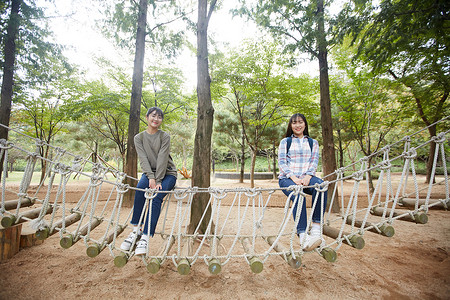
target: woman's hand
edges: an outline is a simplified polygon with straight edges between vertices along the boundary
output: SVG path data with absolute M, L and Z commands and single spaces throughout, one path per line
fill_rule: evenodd
M 310 175 L 306 175 L 302 178 L 301 179 L 296 176 L 292 176 L 290 177 L 293 181 L 295 184 L 304 186 L 308 186 L 311 178 L 313 177 Z
M 162 189 L 162 185 L 160 184 L 159 184 L 155 186 L 155 189 L 160 190 Z
M 156 188 L 156 183 L 155 179 L 149 179 L 149 188 L 154 189 Z

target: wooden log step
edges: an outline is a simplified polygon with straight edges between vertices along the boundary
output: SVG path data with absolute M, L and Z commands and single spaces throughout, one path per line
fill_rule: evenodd
M 426 224 L 428 221 L 428 216 L 423 212 L 419 212 L 412 216 L 410 214 L 406 214 L 406 216 L 404 211 L 394 210 L 393 215 L 393 217 L 400 217 L 396 219 L 406 221 L 422 224 Z M 383 208 L 381 207 L 375 207 L 371 209 L 371 213 L 378 216 L 382 216 L 383 214 Z M 391 209 L 387 209 L 386 216 L 389 216 L 391 212 Z
M 250 256 L 248 261 L 252 272 L 256 274 L 262 272 L 263 268 L 263 264 L 260 258 L 259 258 L 255 256 L 251 256 L 252 242 L 251 244 L 250 238 L 246 237 L 245 237 L 241 239 L 241 243 L 246 254 Z
M 75 223 L 81 219 L 81 215 L 78 213 L 72 213 L 72 214 L 65 218 L 64 220 L 62 219 L 55 223 L 52 229 L 48 228 L 43 229 L 36 232 L 36 235 L 38 238 L 43 240 L 56 233 L 58 229 L 62 228 L 62 226 L 64 221 L 66 226 L 69 226 Z
M 94 217 L 91 223 L 87 223 L 80 229 L 78 234 L 77 236 L 73 236 L 73 234 L 66 234 L 60 241 L 60 246 L 66 249 L 70 247 L 80 239 L 80 236 L 85 236 L 90 228 L 92 230 L 94 229 L 101 224 L 101 219 L 96 218 Z
M 395 231 L 393 227 L 387 224 L 381 226 L 377 228 L 381 231 L 379 231 L 375 228 L 373 228 L 377 226 L 376 225 L 366 221 L 364 229 L 365 228 L 372 227 L 367 231 L 370 231 L 387 237 L 391 237 L 394 235 Z M 353 222 L 353 216 L 347 216 L 346 223 L 350 226 Z M 355 222 L 354 223 L 356 227 L 361 227 L 363 222 L 361 221 L 363 220 L 355 220 Z
M 184 241 L 184 245 L 182 246 L 180 258 L 177 263 L 177 270 L 179 274 L 184 275 L 188 275 L 190 271 L 190 267 L 191 267 L 189 259 L 187 257 L 191 256 L 193 252 L 194 238 L 192 237 L 186 237 Z
M 5 201 L 5 210 L 10 210 L 17 209 L 18 203 L 19 205 L 19 200 L 7 200 L 9 201 Z M 36 202 L 30 198 L 26 197 L 21 201 L 20 206 L 21 207 L 27 207 L 31 206 Z
M 40 214 L 42 207 L 30 210 L 20 213 L 19 220 L 16 220 L 16 217 L 12 215 L 2 217 L 1 224 L 4 228 L 12 226 L 13 224 L 17 224 L 22 223 L 27 221 L 27 219 L 33 219 L 37 218 Z M 47 210 L 46 214 L 50 214 L 52 211 L 52 207 L 50 206 Z
M 44 242 L 43 240 L 39 240 L 36 235 L 36 230 L 33 229 L 25 223 L 23 227 L 22 226 L 22 230 L 20 238 L 20 249 L 25 248 L 26 248 L 42 244 Z
M 352 235 L 352 236 L 348 238 L 350 242 L 351 243 L 347 242 L 347 239 L 343 239 L 344 243 L 357 249 L 361 249 L 365 247 L 365 242 L 362 236 L 358 235 Z M 323 225 L 323 234 L 324 234 L 334 239 L 337 239 L 339 235 L 339 229 L 337 229 L 327 225 Z M 351 234 L 344 232 L 343 231 L 342 236 L 348 236 Z
M 169 252 L 175 241 L 175 237 L 173 236 L 168 236 L 164 241 L 161 247 L 158 252 L 157 256 L 163 256 L 164 254 Z M 147 265 L 147 269 L 150 273 L 154 274 L 158 272 L 160 268 L 162 261 L 160 258 L 152 258 Z
M 301 259 L 300 255 L 296 255 L 294 259 L 292 255 L 293 254 L 289 253 L 285 255 L 287 256 L 281 255 L 283 254 L 280 255 L 289 265 L 295 269 L 296 269 L 300 268 L 301 264 Z M 287 249 L 282 243 L 278 242 L 274 247 L 273 249 L 277 252 L 284 252 L 288 251 L 285 249 Z M 270 236 L 265 238 L 266 242 L 271 246 L 273 245 L 276 239 L 276 237 L 274 236 Z
M 86 250 L 86 254 L 90 257 L 92 258 L 97 256 L 106 246 L 108 244 L 112 243 L 114 239 L 114 236 L 118 236 L 124 231 L 125 227 L 124 225 L 123 227 L 119 225 L 117 228 L 117 233 L 114 232 L 114 231 L 109 234 L 105 241 L 104 245 L 101 245 L 95 242 L 91 242 Z
M 19 252 L 20 248 L 20 237 L 22 228 L 22 224 L 16 224 L 18 225 L 11 226 L 7 228 L 0 227 L 0 261 L 3 261 L 12 257 Z
M 216 275 L 220 273 L 221 271 L 221 264 L 220 260 L 216 258 L 219 254 L 219 248 L 220 242 L 219 238 L 215 237 L 214 236 L 211 240 L 211 245 L 215 244 L 215 247 L 211 247 L 211 258 L 208 263 L 208 270 L 209 270 L 211 274 Z
M 447 201 L 447 207 L 444 206 L 444 203 L 436 199 L 430 199 L 428 204 L 430 209 L 448 209 L 450 205 Z M 417 199 L 413 198 L 403 198 L 399 200 L 399 204 L 405 207 L 415 207 L 415 206 Z M 426 199 L 418 199 L 418 207 L 420 207 L 426 203 Z M 434 206 L 429 206 L 432 205 Z

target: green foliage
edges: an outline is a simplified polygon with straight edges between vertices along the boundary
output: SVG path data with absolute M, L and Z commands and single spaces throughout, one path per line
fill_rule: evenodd
M 188 6 L 185 7 L 173 1 L 150 1 L 148 5 L 146 34 L 148 43 L 153 49 L 169 58 L 176 56 L 180 50 L 185 38 L 185 34 L 182 21 L 187 19 L 187 15 L 192 8 Z M 99 26 L 105 36 L 115 41 L 118 46 L 129 49 L 133 51 L 135 46 L 139 5 L 139 1 L 121 1 L 114 3 L 104 3 L 106 19 L 99 23 Z
M 419 1 L 399 0 L 383 0 L 378 7 L 371 7 L 371 1 L 355 1 L 355 7 L 349 6 L 341 13 L 341 36 L 349 34 L 358 47 L 358 51 L 354 58 L 371 66 L 374 72 L 383 75 L 387 74 L 395 80 L 408 88 L 409 96 L 400 98 L 403 102 L 405 108 L 416 108 L 410 111 L 410 116 L 417 114 L 427 126 L 449 114 L 450 105 L 446 101 L 450 92 L 450 24 L 447 16 L 450 8 L 448 1 L 442 0 L 438 1 L 430 0 Z

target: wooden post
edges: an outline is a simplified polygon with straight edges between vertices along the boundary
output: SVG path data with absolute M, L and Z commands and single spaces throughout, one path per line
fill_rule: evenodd
M 185 242 L 181 250 L 181 254 L 180 257 L 182 257 L 178 260 L 178 264 L 177 269 L 180 275 L 185 275 L 189 274 L 190 270 L 190 261 L 186 258 L 192 255 L 193 244 L 194 242 L 194 237 L 189 237 L 184 239 Z
M 280 255 L 289 265 L 295 269 L 296 269 L 300 268 L 301 264 L 301 259 L 300 255 L 296 255 L 294 259 L 291 253 L 287 253 L 286 256 L 282 254 Z M 286 252 L 286 247 L 280 242 L 278 242 L 274 247 L 273 249 L 277 252 Z M 275 236 L 270 236 L 265 238 L 266 242 L 271 246 L 272 246 L 276 239 Z
M 168 237 L 164 240 L 163 244 L 158 252 L 157 256 L 161 256 L 169 252 L 175 241 L 175 237 L 173 236 Z M 148 272 L 152 273 L 153 274 L 157 273 L 159 271 L 162 260 L 159 258 L 152 258 L 148 264 L 147 267 Z
M 344 243 L 349 245 L 357 249 L 361 249 L 365 246 L 365 242 L 362 236 L 358 235 L 354 235 L 349 238 L 350 243 L 347 242 L 347 239 L 342 239 Z M 331 227 L 327 225 L 323 225 L 323 234 L 324 234 L 334 239 L 336 239 L 339 235 L 339 230 L 335 228 Z M 342 236 L 348 236 L 351 234 L 344 232 Z
M 7 228 L 0 228 L 0 261 L 2 261 L 12 257 L 19 252 L 20 246 L 20 237 L 22 226 L 22 224 L 18 224 Z
M 421 224 L 426 224 L 428 221 L 428 216 L 425 214 L 427 213 L 419 212 L 412 216 L 409 214 L 403 216 L 398 218 L 398 220 L 413 222 Z M 372 208 L 371 213 L 378 216 L 382 216 L 383 214 L 383 208 L 381 207 L 376 207 Z M 397 217 L 403 215 L 404 213 L 397 210 L 394 210 L 393 217 Z M 391 211 L 391 209 L 387 209 L 386 214 L 386 215 L 390 215 Z
M 378 228 L 380 231 L 377 230 L 375 225 L 369 222 L 365 222 L 365 228 L 369 227 L 373 227 L 367 230 L 387 237 L 391 237 L 395 234 L 395 230 L 392 226 L 385 224 L 381 226 Z M 348 216 L 348 217 L 346 221 L 347 224 L 351 225 L 353 220 L 353 216 Z M 362 223 L 362 220 L 355 220 L 355 226 L 360 227 L 361 227 Z
M 37 239 L 36 235 L 36 231 L 31 228 L 28 226 L 23 226 L 22 229 L 20 239 L 20 249 L 25 248 L 33 246 L 42 244 L 44 240 L 41 240 Z
M 261 260 L 257 257 L 256 256 L 252 256 L 248 259 L 250 267 L 253 273 L 257 274 L 258 273 L 262 272 L 263 268 L 263 264 Z M 244 252 L 249 255 L 250 255 L 250 249 L 252 248 L 252 244 L 249 238 L 247 237 L 245 237 L 241 239 L 241 243 L 244 249 Z

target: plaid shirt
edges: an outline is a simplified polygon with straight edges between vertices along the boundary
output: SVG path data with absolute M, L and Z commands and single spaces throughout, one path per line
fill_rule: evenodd
M 313 140 L 312 152 L 307 137 L 299 138 L 292 134 L 292 143 L 289 150 L 289 153 L 286 153 L 287 143 L 287 138 L 282 139 L 279 146 L 278 163 L 280 170 L 279 179 L 289 178 L 293 175 L 301 178 L 307 175 L 315 176 L 315 175 L 319 160 L 319 145 L 317 141 Z

